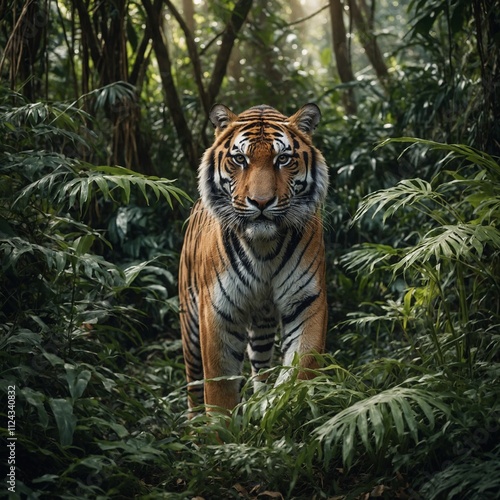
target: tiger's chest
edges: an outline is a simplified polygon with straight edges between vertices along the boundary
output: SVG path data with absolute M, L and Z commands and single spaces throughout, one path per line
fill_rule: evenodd
M 223 239 L 224 247 L 223 265 L 216 271 L 212 286 L 211 297 L 213 305 L 221 317 L 236 323 L 247 325 L 260 318 L 274 319 L 277 323 L 282 316 L 286 315 L 300 297 L 312 293 L 318 286 L 316 279 L 312 276 L 309 256 L 311 249 L 311 239 L 307 239 L 292 230 L 276 240 L 252 245 L 236 237 L 228 236 Z

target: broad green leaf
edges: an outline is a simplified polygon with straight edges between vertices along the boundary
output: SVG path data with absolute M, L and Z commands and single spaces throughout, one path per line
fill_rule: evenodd
M 91 372 L 87 369 L 81 369 L 77 366 L 72 365 L 67 363 L 64 366 L 66 373 L 66 379 L 72 399 L 75 400 L 81 397 L 89 382 L 91 377 Z
M 87 234 L 80 237 L 76 239 L 73 245 L 75 249 L 76 255 L 81 256 L 87 254 L 95 241 L 95 237 L 91 234 Z
M 404 435 L 404 423 L 400 405 L 399 404 L 399 400 L 394 399 L 388 401 L 391 413 L 395 426 L 397 434 L 401 439 Z
M 55 474 L 45 474 L 32 480 L 33 484 L 44 483 L 53 483 L 59 480 L 60 476 Z
M 105 199 L 109 199 L 110 197 L 110 193 L 109 189 L 108 182 L 105 177 L 96 176 L 94 178 L 93 176 L 93 181 L 97 184 L 103 195 Z
M 361 440 L 366 450 L 371 451 L 371 445 L 369 440 L 368 423 L 368 416 L 366 412 L 361 412 L 357 420 L 357 426 L 359 434 L 360 434 Z
M 20 392 L 25 398 L 27 402 L 36 408 L 38 415 L 40 425 L 41 424 L 42 428 L 46 429 L 49 422 L 49 418 L 44 406 L 45 401 L 46 397 L 43 393 L 34 390 L 28 387 L 23 387 Z
M 401 408 L 401 412 L 407 424 L 407 426 L 412 437 L 416 444 L 418 441 L 418 431 L 417 424 L 414 411 L 410 405 L 407 399 L 403 398 L 398 399 L 398 403 Z
M 342 459 L 347 468 L 350 468 L 353 458 L 355 454 L 356 440 L 356 420 L 352 420 L 343 428 L 341 433 L 343 438 L 342 449 Z
M 74 431 L 76 427 L 77 419 L 73 413 L 73 407 L 70 401 L 66 399 L 56 398 L 50 398 L 49 403 L 55 418 L 57 426 L 59 432 L 60 442 L 62 446 L 68 446 L 72 444 Z
M 370 420 L 373 430 L 373 435 L 375 442 L 375 449 L 379 450 L 384 439 L 385 430 L 384 423 L 380 410 L 379 405 L 373 404 L 369 405 L 369 407 L 367 402 L 368 412 Z

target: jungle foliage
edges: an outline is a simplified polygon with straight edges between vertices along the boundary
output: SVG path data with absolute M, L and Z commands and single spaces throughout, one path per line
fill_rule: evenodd
M 492 0 L 333 1 L 329 3 L 239 0 L 235 2 L 95 1 L 8 0 L 0 4 L 0 303 L 2 438 L 15 437 L 15 492 L 2 485 L 11 498 L 363 498 L 496 499 L 500 488 L 500 148 L 500 7 Z M 186 392 L 177 315 L 177 264 L 185 220 L 195 192 L 196 161 L 210 140 L 207 112 L 216 100 L 237 111 L 265 102 L 288 114 L 309 100 L 319 103 L 323 117 L 315 137 L 330 166 L 331 187 L 325 210 L 330 320 L 327 350 L 314 380 L 298 381 L 293 365 L 287 383 L 253 395 L 250 380 L 243 386 L 244 399 L 231 416 L 186 418 Z M 11 386 L 15 386 L 15 426 L 6 403 Z M 273 381 L 279 367 L 269 370 Z

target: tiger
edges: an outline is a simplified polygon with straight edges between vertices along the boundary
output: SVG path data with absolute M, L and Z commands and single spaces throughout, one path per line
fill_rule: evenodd
M 321 210 L 329 186 L 328 169 L 322 153 L 312 144 L 312 135 L 322 116 L 317 105 L 309 102 L 288 118 L 269 105 L 257 105 L 237 115 L 223 104 L 215 104 L 208 115 L 216 131 L 214 142 L 203 154 L 198 171 L 199 198 L 191 209 L 179 262 L 179 303 L 182 344 L 188 390 L 188 406 L 190 418 L 199 411 L 195 406 L 204 405 L 206 411 L 231 412 L 240 401 L 241 377 L 246 351 L 256 390 L 266 385 L 265 371 L 271 368 L 276 334 L 281 333 L 282 364 L 290 366 L 298 354 L 300 378 L 309 378 L 318 366 L 316 353 L 324 352 L 327 326 L 327 311 L 324 238 Z

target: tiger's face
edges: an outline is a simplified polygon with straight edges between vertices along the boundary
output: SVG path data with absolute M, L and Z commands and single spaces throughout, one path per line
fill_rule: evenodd
M 287 117 L 268 106 L 256 106 L 236 116 L 226 107 L 219 104 L 212 109 L 210 118 L 216 129 L 216 137 L 213 145 L 204 154 L 199 173 L 199 188 L 203 202 L 225 229 L 232 228 L 252 240 L 266 240 L 273 239 L 286 228 L 302 229 L 315 214 L 325 197 L 328 185 L 328 172 L 323 156 L 312 144 L 311 135 L 320 119 L 320 112 L 315 104 L 307 104 L 291 117 Z

